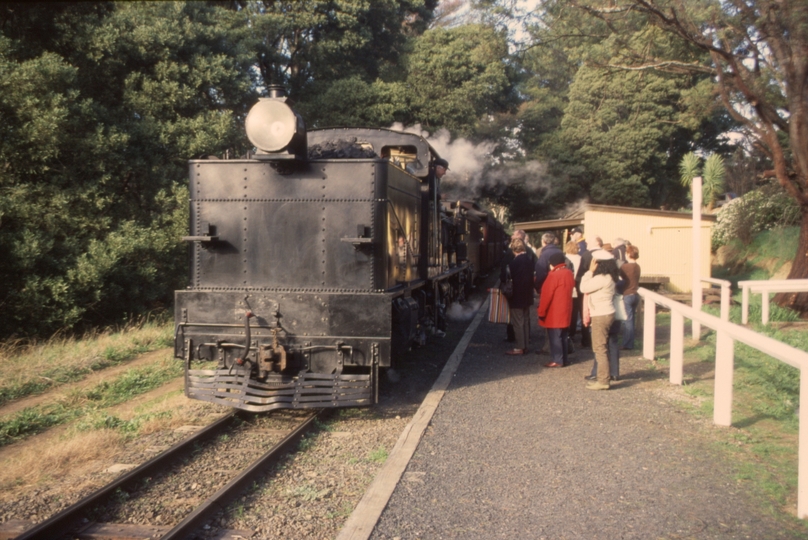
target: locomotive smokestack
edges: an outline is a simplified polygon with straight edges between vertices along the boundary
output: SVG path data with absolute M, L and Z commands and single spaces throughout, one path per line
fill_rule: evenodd
M 268 87 L 269 93 L 269 98 L 282 98 L 286 97 L 285 87 L 282 85 L 271 85 Z

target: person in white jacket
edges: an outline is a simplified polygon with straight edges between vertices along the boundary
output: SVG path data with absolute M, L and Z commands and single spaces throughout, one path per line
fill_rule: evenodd
M 619 275 L 614 256 L 606 250 L 597 250 L 592 253 L 592 263 L 589 270 L 581 277 L 580 291 L 585 295 L 583 321 L 586 326 L 591 325 L 592 348 L 595 355 L 596 366 L 592 369 L 597 372 L 597 379 L 587 384 L 587 389 L 596 390 L 605 390 L 610 388 L 610 374 L 608 352 L 608 345 L 609 335 L 615 319 L 615 312 L 613 300 Z

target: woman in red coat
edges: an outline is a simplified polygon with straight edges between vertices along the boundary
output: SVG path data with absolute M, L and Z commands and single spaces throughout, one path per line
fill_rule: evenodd
M 575 286 L 575 280 L 572 272 L 566 267 L 564 254 L 559 252 L 553 254 L 549 259 L 550 271 L 541 288 L 540 299 L 538 310 L 539 325 L 547 329 L 549 338 L 552 361 L 544 365 L 548 367 L 562 367 L 568 364 L 566 343 L 571 317 L 573 304 L 572 299 L 572 291 Z

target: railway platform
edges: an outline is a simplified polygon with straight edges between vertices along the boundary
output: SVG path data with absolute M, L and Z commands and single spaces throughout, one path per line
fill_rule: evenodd
M 737 476 L 736 468 L 710 439 L 710 430 L 721 429 L 686 412 L 674 400 L 683 399 L 681 389 L 668 386 L 666 369 L 640 357 L 640 352 L 621 351 L 621 378 L 607 391 L 592 391 L 585 388 L 593 357 L 591 350 L 575 350 L 572 365 L 564 368 L 545 368 L 550 356 L 533 354 L 540 336 L 534 320 L 530 351 L 525 356 L 506 356 L 505 327 L 488 323 L 482 307 L 437 382 L 390 455 L 384 468 L 346 523 L 337 539 L 405 540 L 458 538 L 465 539 L 744 539 L 800 538 L 799 533 L 776 518 Z

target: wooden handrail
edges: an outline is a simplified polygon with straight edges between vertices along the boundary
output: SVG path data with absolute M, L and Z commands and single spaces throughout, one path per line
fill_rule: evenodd
M 716 343 L 714 407 L 714 424 L 730 427 L 732 419 L 733 378 L 734 366 L 734 342 L 739 341 L 800 370 L 800 403 L 808 403 L 808 353 L 734 323 L 723 320 L 644 288 L 638 291 L 644 302 L 643 357 L 651 360 L 655 359 L 656 306 L 661 305 L 671 310 L 670 382 L 681 386 L 683 380 L 684 346 L 684 319 L 688 318 L 716 331 L 717 338 Z M 798 442 L 798 475 L 797 516 L 801 519 L 808 519 L 808 423 L 800 420 Z
M 738 285 L 742 290 L 742 324 L 748 324 L 749 297 L 750 292 L 762 294 L 762 322 L 764 325 L 769 323 L 769 294 L 781 292 L 808 292 L 808 279 L 796 279 L 792 280 L 753 280 L 739 281 Z

